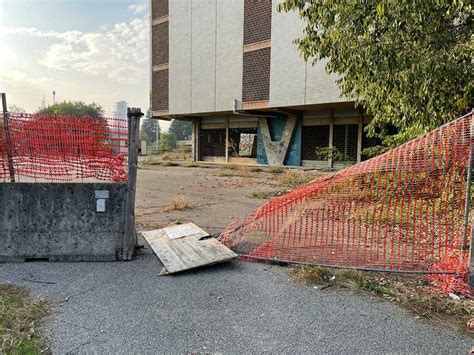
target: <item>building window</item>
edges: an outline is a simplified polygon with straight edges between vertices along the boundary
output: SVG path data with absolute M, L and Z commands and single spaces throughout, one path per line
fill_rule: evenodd
M 200 129 L 199 143 L 200 155 L 203 156 L 225 157 L 225 129 Z
M 257 154 L 257 128 L 247 128 L 243 129 L 229 129 L 229 144 L 228 148 L 230 157 L 237 157 L 256 158 Z
M 316 148 L 324 148 L 329 146 L 329 137 L 330 125 L 321 125 L 319 126 L 303 126 L 302 129 L 301 156 L 302 160 L 325 160 L 316 154 Z
M 334 128 L 333 141 L 333 145 L 341 154 L 343 158 L 335 159 L 341 161 L 350 161 L 354 162 L 357 161 L 357 152 L 358 130 L 358 124 L 350 124 L 348 125 L 335 125 Z

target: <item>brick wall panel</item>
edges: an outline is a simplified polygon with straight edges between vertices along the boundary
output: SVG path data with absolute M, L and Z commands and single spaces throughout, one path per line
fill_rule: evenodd
M 158 65 L 168 63 L 169 59 L 169 31 L 168 22 L 165 22 L 152 27 L 152 47 L 153 51 L 152 56 L 152 65 Z
M 157 19 L 163 16 L 164 16 L 168 15 L 168 11 L 169 7 L 168 0 L 152 0 L 152 10 L 151 8 L 152 14 L 152 19 Z
M 261 49 L 244 53 L 243 62 L 243 102 L 269 100 L 270 78 L 270 48 Z
M 168 69 L 159 71 L 152 73 L 152 111 L 168 111 L 169 93 L 169 82 Z
M 272 4 L 272 0 L 245 0 L 244 5 L 244 45 L 271 39 L 271 24 Z

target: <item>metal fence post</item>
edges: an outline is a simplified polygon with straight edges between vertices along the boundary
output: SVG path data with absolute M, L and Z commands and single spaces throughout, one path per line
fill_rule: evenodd
M 8 115 L 7 105 L 6 98 L 6 94 L 1 92 L 2 102 L 3 116 L 4 128 L 6 148 L 10 178 L 11 182 L 15 182 L 15 178 L 13 161 L 12 146 L 11 144 L 10 133 Z
M 471 229 L 469 249 L 469 267 L 468 282 L 471 287 L 474 287 L 474 254 L 473 250 L 474 240 L 474 214 L 471 221 L 469 217 L 471 208 L 471 196 L 472 174 L 474 159 L 474 123 L 472 111 L 470 117 L 471 118 L 470 127 L 470 158 L 468 167 L 467 176 L 465 210 L 465 221 L 464 236 L 462 248 L 464 252 L 467 248 L 468 226 L 471 222 Z
M 125 217 L 124 235 L 123 244 L 123 260 L 131 260 L 133 257 L 136 245 L 135 214 L 135 197 L 136 191 L 137 171 L 138 149 L 140 119 L 143 115 L 140 108 L 127 108 L 128 126 L 128 176 Z

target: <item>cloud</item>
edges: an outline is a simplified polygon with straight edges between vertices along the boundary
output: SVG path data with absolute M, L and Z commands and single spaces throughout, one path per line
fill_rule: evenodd
M 110 28 L 104 27 L 96 32 L 67 31 L 63 32 L 51 31 L 42 31 L 34 27 L 8 27 L 0 28 L 0 36 L 26 36 L 32 38 L 48 38 L 54 40 L 42 52 L 38 63 L 49 69 L 63 72 L 76 71 L 96 76 L 103 76 L 115 82 L 135 82 L 142 80 L 147 71 L 149 26 L 147 17 L 135 18 L 127 22 L 119 23 Z M 132 10 L 136 13 L 143 4 L 140 3 Z
M 148 8 L 148 2 L 146 1 L 142 1 L 142 2 L 135 4 L 130 5 L 128 8 L 128 10 L 132 11 L 135 15 L 138 15 L 146 12 Z

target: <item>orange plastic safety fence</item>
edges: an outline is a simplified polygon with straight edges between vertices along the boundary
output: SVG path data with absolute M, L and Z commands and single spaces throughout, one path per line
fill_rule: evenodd
M 219 239 L 249 259 L 264 259 L 342 267 L 354 267 L 359 269 L 453 273 L 464 267 L 466 262 L 461 248 L 464 236 L 464 216 L 467 185 L 467 171 L 470 166 L 471 132 L 472 114 L 458 119 L 380 156 L 357 164 L 335 173 L 321 177 L 280 197 L 270 200 L 248 216 L 243 222 L 236 221 L 227 227 Z M 452 263 L 453 253 L 457 255 L 457 263 Z
M 128 132 L 126 119 L 110 118 L 98 117 L 100 118 L 52 115 L 8 113 L 8 127 L 0 126 L 0 181 L 11 181 L 12 169 L 16 181 L 70 181 L 101 180 L 119 182 L 127 181 L 127 157 Z

